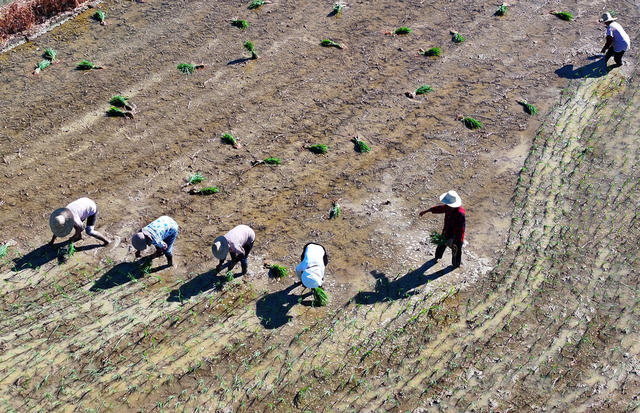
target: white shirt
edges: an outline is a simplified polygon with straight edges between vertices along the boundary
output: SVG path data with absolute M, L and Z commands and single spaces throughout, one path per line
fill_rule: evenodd
M 83 197 L 74 201 L 66 206 L 72 213 L 75 225 L 84 228 L 83 221 L 97 212 L 97 206 L 95 202 L 87 197 Z
M 325 269 L 324 260 L 325 251 L 322 246 L 315 244 L 309 244 L 306 248 L 303 261 L 297 265 L 295 269 L 297 274 L 301 279 L 304 286 L 308 288 L 313 288 L 320 287 L 323 283 Z
M 620 24 L 614 21 L 607 26 L 606 35 L 613 37 L 613 48 L 615 52 L 619 52 L 628 50 L 630 46 L 630 39 L 628 35 L 624 30 Z

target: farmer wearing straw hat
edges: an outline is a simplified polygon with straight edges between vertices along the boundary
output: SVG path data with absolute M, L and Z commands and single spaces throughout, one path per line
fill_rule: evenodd
M 295 269 L 296 273 L 304 287 L 311 289 L 323 286 L 324 278 L 325 268 L 328 263 L 328 257 L 325 248 L 321 245 L 313 243 L 308 243 L 303 248 L 301 259 L 301 263 L 297 265 Z
M 57 237 L 65 237 L 69 235 L 74 228 L 76 232 L 71 239 L 72 243 L 82 239 L 82 232 L 85 228 L 84 222 L 86 219 L 86 233 L 91 236 L 101 241 L 107 246 L 110 242 L 100 233 L 94 230 L 98 214 L 97 206 L 95 202 L 88 198 L 84 197 L 74 201 L 63 208 L 56 209 L 50 216 L 49 222 L 53 235 L 49 245 L 53 245 Z
M 601 22 L 606 25 L 606 42 L 600 53 L 606 53 L 605 58 L 605 65 L 612 56 L 616 64 L 614 67 L 623 66 L 622 58 L 624 54 L 630 47 L 630 38 L 619 23 L 615 22 L 616 18 L 613 18 L 609 12 L 607 12 L 602 14 L 600 21 Z
M 446 244 L 437 246 L 434 259 L 438 260 L 442 257 L 447 246 L 452 249 L 452 265 L 455 269 L 461 265 L 462 249 L 466 226 L 465 219 L 465 211 L 462 207 L 461 197 L 455 191 L 451 190 L 440 196 L 441 205 L 437 205 L 419 213 L 420 217 L 429 212 L 436 214 L 445 213 L 444 225 L 442 235 L 446 241 Z
M 214 257 L 218 259 L 219 263 L 216 267 L 216 271 L 220 271 L 229 253 L 231 260 L 227 270 L 232 270 L 236 263 L 240 261 L 243 275 L 247 273 L 248 261 L 248 256 L 253 246 L 255 239 L 255 233 L 252 228 L 246 225 L 238 225 L 232 229 L 223 236 L 219 236 L 213 241 L 212 250 Z
M 173 266 L 172 251 L 173 245 L 177 236 L 179 227 L 177 223 L 171 218 L 167 216 L 161 216 L 134 234 L 131 240 L 132 245 L 136 250 L 135 257 L 138 258 L 141 256 L 141 252 L 153 244 L 156 248 L 156 252 L 150 256 L 152 259 L 164 254 L 167 260 L 168 266 Z

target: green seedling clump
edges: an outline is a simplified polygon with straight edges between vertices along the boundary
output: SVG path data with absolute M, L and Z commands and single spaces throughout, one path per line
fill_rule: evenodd
M 106 15 L 103 10 L 98 10 L 93 14 L 93 18 L 97 21 L 104 25 L 105 25 L 105 21 Z
M 568 21 L 572 21 L 573 19 L 573 17 L 571 13 L 567 12 L 561 12 L 551 11 L 550 13 L 563 20 Z
M 360 153 L 365 153 L 370 151 L 370 148 L 368 144 L 367 146 L 367 143 L 360 139 L 356 137 L 355 137 L 351 140 L 354 142 L 355 146 L 355 150 Z
M 333 7 L 332 12 L 335 15 L 339 15 L 342 11 L 344 7 L 344 4 L 337 2 L 339 3 L 335 3 Z
M 228 271 L 226 274 L 226 278 L 228 282 L 230 282 L 234 280 L 235 279 L 232 271 Z
M 419 53 L 424 56 L 434 56 L 436 57 L 441 56 L 441 49 L 438 47 L 434 47 L 426 50 L 420 49 Z
M 108 116 L 117 117 L 124 117 L 126 116 L 126 112 L 125 112 L 119 108 L 114 106 L 111 106 L 107 113 Z
M 239 28 L 243 30 L 247 29 L 249 27 L 249 23 L 245 20 L 240 19 L 236 19 L 231 21 L 232 25 Z
M 76 69 L 81 70 L 88 70 L 95 69 L 99 69 L 102 67 L 97 66 L 90 61 L 86 60 L 82 60 L 77 64 Z
M 110 99 L 109 103 L 113 106 L 123 108 L 129 108 L 129 106 L 127 102 L 128 98 L 128 97 L 123 96 L 119 95 L 115 95 Z
M 429 85 L 425 84 L 416 89 L 415 94 L 418 95 L 429 93 L 433 91 L 433 88 Z
M 440 246 L 448 244 L 446 239 L 442 234 L 435 231 L 430 232 L 430 242 L 435 245 Z
M 462 43 L 466 40 L 464 36 L 457 32 L 454 32 L 452 37 L 452 41 L 455 43 Z
M 462 120 L 466 127 L 470 129 L 478 129 L 483 127 L 482 123 L 479 121 L 471 117 L 464 117 Z
M 198 173 L 191 175 L 188 179 L 188 184 L 192 185 L 197 184 L 202 182 L 207 179 L 202 175 L 203 174 Z
M 327 145 L 321 144 L 315 144 L 308 147 L 308 148 L 312 153 L 319 154 L 325 154 L 328 152 L 328 148 Z
M 221 137 L 221 141 L 225 144 L 228 144 L 234 146 L 238 145 L 237 144 L 235 137 L 229 133 L 224 133 Z
M 50 60 L 43 60 L 39 63 L 38 63 L 37 68 L 40 72 L 41 71 L 49 67 L 51 64 Z
M 205 187 L 199 190 L 198 193 L 198 194 L 203 195 L 211 195 L 219 192 L 219 190 L 217 187 L 213 186 L 209 187 Z
M 280 165 L 281 163 L 281 159 L 276 157 L 269 157 L 263 160 L 264 163 L 270 165 Z
M 248 7 L 248 9 L 256 9 L 266 4 L 270 4 L 272 2 L 265 0 L 254 0 L 252 1 L 251 1 Z
M 324 47 L 334 47 L 339 49 L 343 49 L 343 46 L 336 42 L 332 40 L 328 39 L 324 39 L 319 43 Z
M 53 49 L 49 48 L 46 48 L 44 52 L 43 57 L 48 60 L 52 62 L 56 59 L 57 55 L 57 51 Z
M 2 258 L 6 256 L 8 252 L 8 245 L 5 244 L 0 246 L 0 258 Z
M 177 69 L 183 73 L 187 74 L 191 74 L 193 73 L 195 69 L 195 65 L 187 63 L 180 63 L 177 65 Z
M 251 53 L 251 59 L 256 59 L 259 57 L 255 50 L 254 44 L 250 41 L 246 41 L 243 46 L 244 46 L 245 49 Z
M 500 5 L 494 14 L 494 15 L 498 16 L 502 16 L 506 15 L 508 8 L 506 4 L 504 2 L 501 6 Z
M 412 29 L 408 27 L 404 27 L 404 26 L 396 29 L 394 32 L 397 35 L 403 35 L 411 33 Z
M 334 202 L 330 211 L 329 219 L 334 219 L 339 217 L 341 213 L 341 206 L 336 202 Z
M 329 300 L 328 296 L 324 290 L 320 287 L 317 287 L 313 289 L 312 288 L 314 300 L 314 306 L 320 307 L 325 306 L 328 304 Z
M 530 115 L 536 115 L 538 112 L 538 110 L 534 105 L 530 104 L 525 100 L 517 102 L 519 103 L 523 106 L 525 111 Z
M 288 276 L 288 269 L 285 267 L 281 266 L 277 264 L 274 264 L 270 266 L 271 274 L 276 278 L 284 278 Z

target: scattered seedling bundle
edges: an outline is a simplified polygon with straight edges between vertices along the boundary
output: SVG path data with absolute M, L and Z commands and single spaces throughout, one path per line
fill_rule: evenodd
M 274 264 L 269 267 L 271 273 L 273 277 L 278 278 L 284 278 L 288 276 L 288 270 L 286 267 L 276 264 Z
M 56 58 L 57 54 L 56 50 L 50 48 L 46 48 L 43 54 L 44 60 L 43 60 L 37 64 L 33 74 L 38 74 L 43 70 L 49 67 L 51 64 Z
M 176 66 L 178 70 L 185 74 L 193 74 L 196 69 L 200 69 L 205 68 L 203 64 L 196 65 L 187 63 L 180 63 Z
M 342 11 L 345 5 L 345 4 L 338 2 L 336 3 L 335 3 L 332 10 L 332 14 L 336 16 L 338 16 Z
M 314 306 L 320 307 L 325 306 L 328 304 L 329 300 L 328 296 L 324 290 L 320 287 L 312 288 L 314 300 Z
M 124 117 L 133 118 L 133 113 L 130 111 L 123 110 L 117 107 L 113 106 L 111 106 L 107 112 L 107 116 L 112 117 Z
M 328 148 L 327 145 L 321 144 L 315 144 L 308 147 L 308 150 L 316 154 L 325 154 L 328 152 Z
M 209 186 L 211 187 L 205 187 L 198 190 L 193 191 L 193 193 L 196 193 L 200 195 L 211 195 L 219 192 L 219 188 L 214 186 Z
M 355 150 L 360 153 L 365 153 L 370 151 L 370 149 L 369 145 L 365 142 L 357 137 L 355 137 L 351 140 L 353 141 L 355 146 Z
M 240 148 L 240 144 L 239 144 L 234 136 L 229 133 L 225 133 L 221 136 L 221 140 L 223 144 L 227 144 L 231 145 L 236 149 Z
M 271 165 L 280 165 L 281 163 L 281 159 L 276 157 L 269 157 L 265 159 L 262 161 L 266 164 Z
M 452 42 L 457 43 L 462 43 L 466 40 L 464 36 L 463 36 L 458 32 L 453 31 L 452 33 L 451 31 L 452 37 Z
M 502 3 L 504 4 L 500 5 L 494 14 L 494 15 L 498 16 L 502 16 L 506 15 L 508 8 L 507 4 L 506 3 Z
M 243 46 L 244 46 L 245 49 L 251 53 L 251 59 L 258 59 L 259 57 L 255 49 L 253 42 L 249 41 L 246 41 Z
M 9 245 L 5 244 L 1 245 L 0 246 L 0 258 L 2 258 L 6 256 L 7 254 Z
M 57 55 L 57 51 L 51 48 L 46 48 L 43 55 L 44 58 L 52 62 L 56 59 Z
M 410 34 L 412 30 L 411 28 L 402 26 L 404 27 L 402 27 L 397 28 L 394 32 L 394 34 L 399 35 L 403 35 Z
M 525 111 L 530 115 L 536 115 L 538 112 L 538 110 L 534 105 L 530 104 L 525 100 L 522 100 L 517 102 L 523 106 Z
M 107 115 L 111 117 L 125 117 L 134 118 L 135 107 L 136 106 L 128 102 L 129 98 L 121 95 L 116 95 L 111 98 L 109 102 L 111 105 L 110 109 L 107 111 Z
M 102 25 L 106 25 L 106 20 L 105 22 L 106 16 L 105 12 L 99 9 L 91 16 Z
M 128 110 L 133 110 L 133 108 L 128 102 L 129 98 L 121 95 L 115 95 L 110 99 L 109 103 L 113 106 L 121 108 L 124 108 Z
M 200 173 L 195 173 L 197 174 L 190 175 L 187 182 L 187 185 L 192 185 L 197 184 L 202 182 L 207 179 Z
M 571 13 L 562 11 L 558 12 L 559 11 L 553 11 L 553 10 L 549 12 L 549 13 L 554 15 L 560 19 L 563 20 L 568 21 L 572 21 L 573 19 L 573 17 Z
M 248 7 L 248 9 L 256 9 L 266 4 L 271 4 L 271 1 L 265 0 L 254 0 L 252 1 L 251 1 Z
M 340 204 L 336 201 L 334 201 L 329 215 L 329 219 L 334 219 L 339 217 L 341 213 L 341 208 Z
M 98 66 L 95 65 L 95 64 L 88 60 L 82 60 L 77 64 L 76 69 L 79 70 L 87 70 L 98 69 L 102 69 L 102 67 Z
M 470 129 L 478 129 L 483 127 L 482 123 L 479 121 L 471 117 L 462 117 L 461 119 L 465 126 Z
M 231 24 L 236 27 L 241 28 L 239 29 L 244 30 L 248 28 L 249 27 L 249 23 L 245 20 L 239 19 L 233 19 L 235 20 L 231 20 Z
M 340 44 L 332 40 L 328 39 L 324 39 L 319 43 L 324 47 L 334 47 L 339 49 L 343 49 L 343 46 Z
M 432 47 L 432 48 L 425 50 L 423 49 L 419 49 L 419 54 L 429 57 L 436 57 L 441 56 L 441 49 L 438 47 Z
M 421 85 L 415 92 L 416 95 L 420 95 L 432 92 L 433 90 L 433 89 L 430 85 L 424 84 L 425 85 Z

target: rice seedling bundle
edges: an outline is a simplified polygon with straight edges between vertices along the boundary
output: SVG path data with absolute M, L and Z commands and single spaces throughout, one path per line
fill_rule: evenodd
M 108 116 L 117 117 L 123 117 L 127 116 L 125 112 L 119 108 L 114 106 L 111 106 L 107 113 Z
M 202 175 L 203 174 L 198 173 L 191 175 L 188 179 L 188 184 L 192 185 L 197 184 L 202 182 L 207 179 Z
M 238 144 L 234 136 L 229 133 L 224 133 L 221 137 L 221 139 L 222 143 L 231 145 L 235 146 Z
M 253 59 L 257 59 L 258 57 L 258 56 L 255 50 L 254 44 L 250 41 L 246 41 L 243 46 L 244 46 L 245 49 L 251 53 L 251 58 Z
M 79 70 L 85 70 L 98 69 L 99 67 L 94 64 L 90 61 L 86 60 L 83 60 L 79 62 L 76 67 Z
M 50 60 L 46 60 L 46 59 L 38 63 L 37 68 L 38 71 L 41 71 L 49 67 L 51 64 Z
M 236 19 L 231 21 L 232 25 L 239 28 L 243 30 L 247 29 L 249 27 L 249 23 L 245 20 L 240 19 Z
M 255 0 L 251 1 L 248 7 L 248 9 L 256 9 L 260 7 L 265 4 L 269 4 L 270 2 L 263 0 Z
M 523 105 L 525 111 L 530 115 L 536 115 L 538 112 L 538 110 L 534 105 L 530 104 L 525 100 L 526 101 L 522 101 L 518 102 L 522 105 Z
M 404 26 L 396 29 L 394 32 L 397 35 L 403 35 L 411 33 L 412 29 L 408 27 L 404 27 Z
M 281 266 L 277 264 L 273 264 L 270 268 L 272 275 L 277 278 L 283 278 L 288 276 L 288 269 L 285 267 Z
M 462 120 L 466 127 L 470 129 L 478 129 L 483 127 L 482 123 L 479 121 L 471 117 L 464 117 Z
M 73 256 L 76 251 L 76 249 L 73 242 L 70 242 L 67 247 L 66 252 L 67 259 Z
M 453 34 L 452 41 L 455 43 L 462 43 L 466 40 L 464 36 L 457 32 L 454 32 Z
M 128 97 L 123 96 L 119 95 L 115 95 L 110 99 L 109 103 L 113 106 L 123 108 L 128 107 L 127 101 Z
M 563 20 L 568 21 L 572 21 L 573 19 L 573 17 L 571 13 L 567 12 L 560 12 L 552 11 L 550 13 Z
M 264 163 L 270 165 L 280 165 L 281 163 L 281 159 L 276 157 L 269 157 L 263 160 Z
M 187 63 L 180 63 L 177 65 L 177 69 L 183 73 L 186 74 L 191 74 L 193 73 L 195 69 L 195 65 Z
M 230 282 L 234 280 L 233 272 L 232 271 L 228 271 L 226 274 L 226 278 L 228 282 Z
M 330 211 L 329 219 L 334 219 L 339 217 L 341 213 L 341 206 L 336 202 L 334 202 Z
M 46 48 L 43 55 L 44 58 L 50 61 L 54 61 L 56 59 L 57 55 L 57 51 L 51 48 Z
M 504 2 L 502 5 L 498 7 L 498 8 L 494 14 L 497 16 L 502 16 L 506 15 L 508 8 L 508 7 Z
M 94 19 L 102 24 L 106 23 L 105 22 L 106 15 L 104 12 L 104 11 L 98 9 L 93 15 L 93 17 Z
M 10 247 L 6 244 L 0 246 L 0 258 L 2 258 L 6 256 L 8 251 L 8 247 Z
M 445 245 L 447 244 L 447 240 L 445 238 L 442 234 L 435 231 L 430 232 L 430 240 L 432 244 L 439 246 Z
M 325 306 L 328 304 L 329 300 L 328 296 L 324 290 L 320 287 L 312 288 L 314 300 L 314 305 L 320 307 Z
M 355 146 L 355 150 L 360 153 L 365 153 L 370 151 L 370 148 L 368 144 L 367 146 L 367 143 L 360 139 L 356 137 L 355 137 L 351 140 L 354 142 Z
M 341 13 L 344 7 L 344 4 L 337 2 L 339 3 L 335 3 L 333 7 L 332 12 L 335 15 L 337 15 Z
M 432 56 L 436 57 L 441 56 L 441 49 L 438 47 L 434 47 L 426 50 L 420 50 L 419 53 L 425 56 Z
M 429 85 L 425 84 L 416 89 L 415 94 L 418 95 L 429 93 L 433 91 L 433 88 Z
M 319 154 L 325 154 L 328 152 L 328 148 L 327 145 L 321 144 L 315 144 L 308 147 L 308 148 L 312 153 Z
M 319 43 L 324 47 L 335 47 L 339 49 L 343 49 L 342 45 L 341 45 L 338 43 L 329 39 L 324 39 Z
M 198 192 L 198 194 L 203 195 L 211 195 L 219 192 L 219 190 L 217 187 L 213 186 L 209 187 L 207 187 L 201 188 Z

